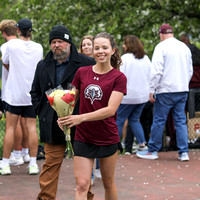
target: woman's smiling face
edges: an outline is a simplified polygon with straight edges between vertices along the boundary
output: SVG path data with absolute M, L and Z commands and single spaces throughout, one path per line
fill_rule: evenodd
M 94 45 L 93 54 L 96 61 L 96 62 L 103 63 L 110 62 L 111 56 L 114 54 L 114 50 L 113 50 L 111 45 L 109 39 L 101 37 L 94 39 Z

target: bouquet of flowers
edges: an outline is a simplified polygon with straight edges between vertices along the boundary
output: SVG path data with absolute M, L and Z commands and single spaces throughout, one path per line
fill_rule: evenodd
M 46 91 L 46 94 L 51 106 L 56 112 L 58 116 L 58 117 L 62 117 L 70 115 L 73 113 L 75 102 L 75 87 L 70 86 L 70 89 L 66 90 L 63 89 L 61 85 L 59 85 L 59 86 L 53 89 L 50 89 Z M 71 142 L 70 129 L 66 125 L 62 128 L 64 129 L 65 138 L 67 145 L 66 151 L 69 158 L 73 157 L 74 154 Z

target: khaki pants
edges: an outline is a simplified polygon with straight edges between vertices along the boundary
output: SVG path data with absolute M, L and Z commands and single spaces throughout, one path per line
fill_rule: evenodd
M 39 178 L 40 189 L 41 189 L 40 193 L 38 195 L 38 199 L 47 200 L 55 200 L 56 198 L 57 189 L 58 183 L 58 179 L 65 151 L 66 147 L 65 145 L 58 145 L 44 143 L 45 158 L 45 162 L 44 162 L 42 171 Z
M 58 181 L 60 171 L 66 147 L 66 145 L 58 145 L 44 143 L 45 159 L 45 163 L 44 161 L 42 172 L 40 173 L 39 182 L 41 191 L 40 192 L 38 195 L 37 199 L 40 200 L 55 200 L 57 191 Z M 89 190 L 88 193 L 88 200 L 92 200 L 94 196 Z

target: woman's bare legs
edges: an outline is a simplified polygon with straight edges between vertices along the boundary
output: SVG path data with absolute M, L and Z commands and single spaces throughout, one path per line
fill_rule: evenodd
M 115 171 L 118 155 L 118 150 L 115 154 L 109 157 L 102 158 L 98 159 L 100 160 L 100 168 L 102 176 L 102 179 L 105 191 L 105 200 L 117 200 L 117 189 L 114 180 Z
M 94 159 L 92 158 L 88 158 L 76 156 L 74 156 L 74 175 L 75 177 L 77 190 L 76 191 L 75 200 L 87 200 L 87 195 L 90 185 L 92 170 L 94 162 Z

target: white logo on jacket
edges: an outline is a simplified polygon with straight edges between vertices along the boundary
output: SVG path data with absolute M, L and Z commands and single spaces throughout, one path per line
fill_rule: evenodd
M 86 88 L 84 92 L 85 98 L 87 98 L 91 100 L 91 104 L 93 104 L 94 100 L 101 100 L 103 95 L 103 93 L 101 89 L 98 85 L 90 84 L 92 85 L 90 85 Z

